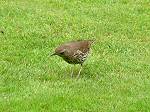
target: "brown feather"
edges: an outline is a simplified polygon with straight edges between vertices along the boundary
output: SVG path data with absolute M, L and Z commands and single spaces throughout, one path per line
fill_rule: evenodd
M 61 57 L 67 62 L 71 64 L 82 64 L 85 60 L 87 57 L 88 54 L 90 50 L 91 45 L 93 42 L 93 40 L 80 40 L 76 41 L 72 41 L 67 43 L 65 43 L 61 45 L 55 49 L 55 53 L 53 53 Z M 84 60 L 82 60 L 83 58 Z

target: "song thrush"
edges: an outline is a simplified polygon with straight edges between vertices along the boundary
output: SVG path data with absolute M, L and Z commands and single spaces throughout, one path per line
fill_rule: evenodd
M 93 40 L 76 40 L 78 41 L 73 41 L 63 44 L 59 46 L 55 49 L 55 54 L 54 52 L 51 56 L 57 55 L 63 58 L 67 63 L 72 64 L 80 64 L 81 66 L 81 67 L 78 73 L 77 77 L 81 76 L 80 75 L 80 73 L 82 69 L 82 65 L 87 58 L 88 55 L 90 50 L 91 44 L 95 41 Z M 71 76 L 72 78 L 73 73 L 73 69 L 72 68 Z

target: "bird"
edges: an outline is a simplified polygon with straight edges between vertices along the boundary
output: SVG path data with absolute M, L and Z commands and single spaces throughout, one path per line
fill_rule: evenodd
M 64 59 L 64 61 L 68 62 L 67 63 L 75 65 L 76 64 L 80 64 L 81 66 L 77 76 L 77 78 L 79 78 L 82 68 L 83 64 L 87 58 L 89 54 L 92 43 L 94 43 L 95 40 L 74 40 L 76 41 L 72 41 L 64 43 L 57 47 L 56 48 L 54 53 L 50 55 L 53 56 L 58 56 Z M 71 67 L 71 77 L 73 77 L 73 71 L 74 73 L 73 69 L 74 71 L 73 67 L 75 66 Z

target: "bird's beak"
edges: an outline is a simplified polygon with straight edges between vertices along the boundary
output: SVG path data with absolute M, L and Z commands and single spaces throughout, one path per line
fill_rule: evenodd
M 49 55 L 51 56 L 58 55 L 55 53 L 51 54 Z

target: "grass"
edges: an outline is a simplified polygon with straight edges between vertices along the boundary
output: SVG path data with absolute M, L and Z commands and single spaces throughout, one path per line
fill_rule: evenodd
M 149 0 L 90 0 L 86 1 L 82 0 L 24 0 L 0 0 L 0 30 L 5 33 L 0 32 L 0 112 L 36 112 L 40 111 L 47 112 L 107 112 L 150 112 L 150 13 Z M 53 52 L 55 47 L 63 42 L 80 39 L 90 39 L 92 38 L 96 39 L 96 43 L 92 47 L 92 54 L 85 63 L 80 79 L 70 78 L 70 65 L 65 62 L 60 58 L 48 57 Z M 78 66 L 76 66 L 76 74 L 78 70 Z

